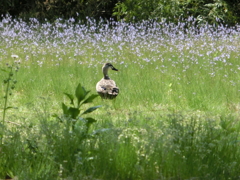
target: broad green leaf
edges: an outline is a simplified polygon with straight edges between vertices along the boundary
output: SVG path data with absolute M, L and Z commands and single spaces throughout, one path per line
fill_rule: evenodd
M 98 122 L 96 120 L 90 117 L 86 117 L 88 118 L 85 118 L 88 124 L 93 124 L 91 123 Z
M 85 114 L 91 113 L 92 112 L 98 108 L 102 106 L 100 105 L 98 106 L 96 106 L 88 108 L 87 110 L 82 113 L 82 115 Z
M 96 120 L 92 118 L 88 117 L 89 118 L 85 118 L 87 122 L 86 121 L 87 131 L 88 133 L 89 128 L 92 123 L 96 122 Z
M 92 102 L 95 98 L 99 96 L 100 95 L 92 95 L 90 96 L 86 99 L 84 100 L 82 104 L 88 103 Z
M 74 105 L 74 96 L 72 94 L 64 93 L 70 100 L 70 104 Z
M 69 116 L 70 114 L 71 118 L 76 119 L 77 115 L 78 116 L 80 112 L 81 111 L 77 108 L 70 107 L 68 110 L 69 112 Z
M 84 99 L 86 95 L 86 90 L 82 87 L 80 83 L 79 83 L 77 87 L 75 93 L 76 98 L 77 96 L 78 102 L 78 106 L 83 99 L 84 101 Z
M 87 91 L 86 90 L 85 98 L 87 96 L 90 91 L 91 90 Z M 84 88 L 84 87 L 83 86 L 83 88 Z
M 69 115 L 68 108 L 63 102 L 62 105 L 63 114 L 68 115 Z
M 90 117 L 85 118 L 81 117 L 79 117 L 79 121 L 80 120 L 86 123 L 92 123 L 96 122 L 96 120 Z

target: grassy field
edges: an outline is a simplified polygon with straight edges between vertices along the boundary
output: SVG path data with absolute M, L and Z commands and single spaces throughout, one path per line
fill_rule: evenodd
M 130 24 L 111 22 L 97 24 L 89 18 L 87 26 L 73 23 L 72 19 L 65 21 L 59 19 L 53 24 L 40 24 L 35 18 L 28 24 L 21 20 L 14 20 L 9 17 L 0 21 L 0 66 L 2 70 L 0 78 L 2 83 L 0 94 L 2 99 L 0 103 L 2 117 L 0 121 L 1 128 L 0 161 L 0 179 L 9 176 L 16 179 L 75 179 L 148 180 L 167 179 L 171 180 L 194 179 L 227 179 L 234 180 L 240 178 L 240 126 L 239 122 L 240 100 L 239 92 L 240 88 L 240 41 L 239 26 L 231 28 L 207 26 L 185 29 L 185 25 L 195 24 L 191 21 L 176 25 L 164 23 L 148 23 Z M 90 129 L 86 131 L 88 124 L 80 118 L 76 120 L 76 128 L 71 127 L 72 120 L 66 117 L 62 117 L 62 102 L 70 106 L 70 102 L 63 92 L 73 94 L 79 82 L 92 94 L 96 94 L 95 85 L 102 77 L 101 66 L 106 62 L 111 62 L 120 72 L 110 71 L 109 76 L 116 81 L 120 91 L 119 97 L 112 101 L 104 101 L 98 96 L 93 102 L 82 106 L 82 111 L 92 106 L 103 105 L 91 114 L 80 116 L 93 118 L 97 121 L 91 124 Z M 53 116 L 55 113 L 59 116 L 61 120 Z M 18 55 L 18 58 L 12 58 L 11 55 Z M 15 71 L 18 65 L 19 70 Z

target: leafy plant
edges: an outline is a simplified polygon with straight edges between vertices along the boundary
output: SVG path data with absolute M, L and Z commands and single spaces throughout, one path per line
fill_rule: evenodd
M 75 99 L 73 94 L 65 93 L 64 94 L 69 98 L 70 102 L 70 106 L 68 106 L 64 103 L 62 103 L 63 117 L 60 117 L 56 115 L 55 116 L 56 118 L 57 116 L 60 121 L 67 119 L 71 125 L 73 131 L 75 128 L 75 126 L 78 121 L 82 121 L 86 123 L 86 132 L 88 132 L 88 130 L 91 124 L 95 122 L 96 122 L 96 120 L 90 117 L 83 118 L 82 116 L 86 114 L 88 114 L 94 111 L 100 107 L 102 107 L 100 105 L 91 107 L 86 110 L 82 111 L 82 106 L 85 104 L 90 103 L 99 95 L 93 94 L 89 96 L 88 95 L 90 91 L 86 91 L 84 87 L 79 83 L 75 91 Z
M 232 3 L 222 0 L 212 0 L 214 1 L 206 0 L 198 0 L 200 1 L 192 0 L 168 0 L 170 1 L 162 0 L 157 0 L 151 1 L 147 0 L 127 0 L 122 2 L 118 2 L 115 6 L 113 10 L 113 16 L 116 16 L 117 20 L 123 19 L 128 22 L 139 21 L 144 20 L 155 19 L 159 21 L 165 21 L 165 20 L 176 23 L 180 21 L 186 21 L 190 17 L 197 18 L 197 22 L 203 24 L 207 23 L 214 24 L 225 23 L 230 24 L 234 24 L 238 21 L 239 17 L 235 11 L 238 12 L 238 8 L 234 9 Z M 235 6 L 238 4 L 236 2 Z
M 75 94 L 64 93 L 68 98 L 71 102 L 68 104 L 62 103 L 62 110 L 63 114 L 62 116 L 54 115 L 62 124 L 62 129 L 56 130 L 54 134 L 48 132 L 46 135 L 48 139 L 52 139 L 52 149 L 54 156 L 55 161 L 62 166 L 61 177 L 65 177 L 74 172 L 74 167 L 79 163 L 83 163 L 88 157 L 84 153 L 85 149 L 84 142 L 89 138 L 88 133 L 90 125 L 97 121 L 91 117 L 82 117 L 92 112 L 101 107 L 100 105 L 91 107 L 84 109 L 83 106 L 87 104 L 92 102 L 98 95 L 95 94 L 89 95 L 89 91 L 85 90 L 85 88 L 79 83 L 75 90 Z M 46 132 L 52 131 L 50 129 Z M 49 127 L 44 126 L 48 129 Z M 54 129 L 54 127 L 50 128 Z
M 2 134 L 0 134 L 1 142 L 2 145 L 2 141 L 4 134 L 5 128 L 5 124 L 6 114 L 7 110 L 13 108 L 12 106 L 8 106 L 8 102 L 9 96 L 13 95 L 12 94 L 12 90 L 15 89 L 15 85 L 17 82 L 17 81 L 14 77 L 18 71 L 19 69 L 19 65 L 20 61 L 15 61 L 10 65 L 9 63 L 5 64 L 7 65 L 7 68 L 5 69 L 0 69 L 4 72 L 9 74 L 8 75 L 3 81 L 3 82 L 6 86 L 3 98 L 4 98 L 3 112 L 2 121 L 0 124 L 2 128 L 1 131 Z M 17 59 L 18 57 L 17 55 L 13 55 L 11 56 L 13 59 Z
M 227 5 L 224 1 L 220 0 L 215 0 L 214 3 L 210 3 L 203 5 L 208 8 L 208 12 L 207 17 L 209 22 L 214 22 L 219 19 L 221 21 L 227 20 L 226 15 L 227 17 L 228 9 Z

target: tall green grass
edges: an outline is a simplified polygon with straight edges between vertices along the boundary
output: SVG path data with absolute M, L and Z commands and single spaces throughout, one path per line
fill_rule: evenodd
M 234 56 L 227 60 L 228 64 L 217 62 L 218 64 L 213 66 L 203 57 L 194 62 L 186 56 L 184 62 L 179 62 L 178 52 L 169 53 L 176 58 L 168 60 L 168 54 L 163 55 L 161 59 L 149 62 L 141 62 L 133 63 L 139 59 L 135 58 L 131 59 L 131 55 L 127 56 L 127 49 L 123 56 L 126 59 L 124 64 L 120 64 L 121 59 L 117 60 L 115 64 L 120 70 L 118 73 L 110 72 L 110 77 L 114 79 L 120 88 L 121 92 L 116 104 L 119 108 L 123 106 L 130 108 L 140 106 L 151 109 L 152 105 L 155 104 L 166 106 L 179 110 L 196 110 L 218 112 L 233 110 L 232 108 L 238 106 L 239 98 L 238 93 L 239 85 L 238 81 L 239 75 L 237 67 L 238 61 Z M 95 93 L 95 85 L 102 77 L 101 64 L 89 67 L 87 60 L 81 64 L 67 59 L 71 54 L 66 56 L 62 55 L 63 61 L 60 65 L 56 66 L 47 59 L 45 64 L 40 67 L 35 64 L 28 64 L 22 63 L 22 69 L 18 76 L 19 81 L 18 88 L 18 92 L 22 97 L 17 101 L 28 103 L 38 97 L 48 97 L 56 101 L 62 96 L 62 92 L 69 91 L 79 82 Z M 151 52 L 144 53 L 149 59 Z
M 1 68 L 5 69 L 5 64 L 13 61 L 10 54 L 17 54 L 22 63 L 16 78 L 18 82 L 13 93 L 8 99 L 8 105 L 19 108 L 7 110 L 5 125 L 1 121 L 1 126 L 6 126 L 3 140 L 0 146 L 0 178 L 8 176 L 20 179 L 117 179 L 121 180 L 178 179 L 239 179 L 240 158 L 239 145 L 239 134 L 240 130 L 239 117 L 239 64 L 238 60 L 239 36 L 212 38 L 208 36 L 191 37 L 186 40 L 159 36 L 152 38 L 141 39 L 141 36 L 122 40 L 118 42 L 97 40 L 97 35 L 93 33 L 89 35 L 93 39 L 83 42 L 52 45 L 46 39 L 38 46 L 34 46 L 32 42 L 16 41 L 12 45 L 2 43 Z M 98 121 L 92 125 L 87 136 L 83 136 L 85 124 L 79 120 L 78 128 L 73 132 L 68 121 L 60 121 L 52 115 L 56 114 L 62 115 L 61 103 L 69 104 L 69 100 L 62 93 L 74 94 L 75 89 L 79 81 L 92 94 L 96 94 L 95 85 L 103 76 L 101 70 L 102 64 L 107 61 L 112 63 L 120 72 L 109 72 L 110 77 L 115 80 L 120 90 L 119 96 L 113 101 L 105 101 L 99 97 L 92 103 L 83 107 L 83 110 L 100 104 L 104 106 L 95 111 L 90 115 Z M 1 83 L 1 97 L 4 93 L 5 84 Z M 3 74 L 0 78 L 2 82 L 7 76 Z M 4 102 L 0 101 L 1 108 Z

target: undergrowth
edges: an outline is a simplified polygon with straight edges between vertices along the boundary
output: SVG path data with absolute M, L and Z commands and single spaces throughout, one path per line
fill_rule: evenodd
M 239 75 L 239 26 L 231 28 L 209 26 L 184 28 L 184 23 L 175 24 L 161 24 L 153 22 L 152 26 L 147 26 L 147 22 L 136 24 L 116 23 L 114 27 L 108 23 L 99 27 L 91 21 L 91 28 L 60 21 L 53 24 L 35 22 L 29 25 L 5 19 L 0 24 L 2 41 L 0 41 L 1 50 L 0 65 L 4 71 L 0 77 L 2 83 L 0 104 L 1 108 L 0 157 L 0 178 L 31 179 L 114 179 L 124 180 L 167 179 L 239 179 L 240 158 L 239 145 Z M 102 77 L 101 67 L 104 62 L 110 62 L 118 67 L 120 75 L 109 74 L 111 78 L 115 80 L 121 92 L 115 101 L 104 101 L 95 94 L 91 94 L 87 89 L 95 93 L 95 85 Z M 6 64 L 12 53 L 17 53 L 19 57 L 15 65 Z M 21 60 L 21 70 L 16 74 L 17 66 Z M 82 81 L 71 94 L 78 81 Z

